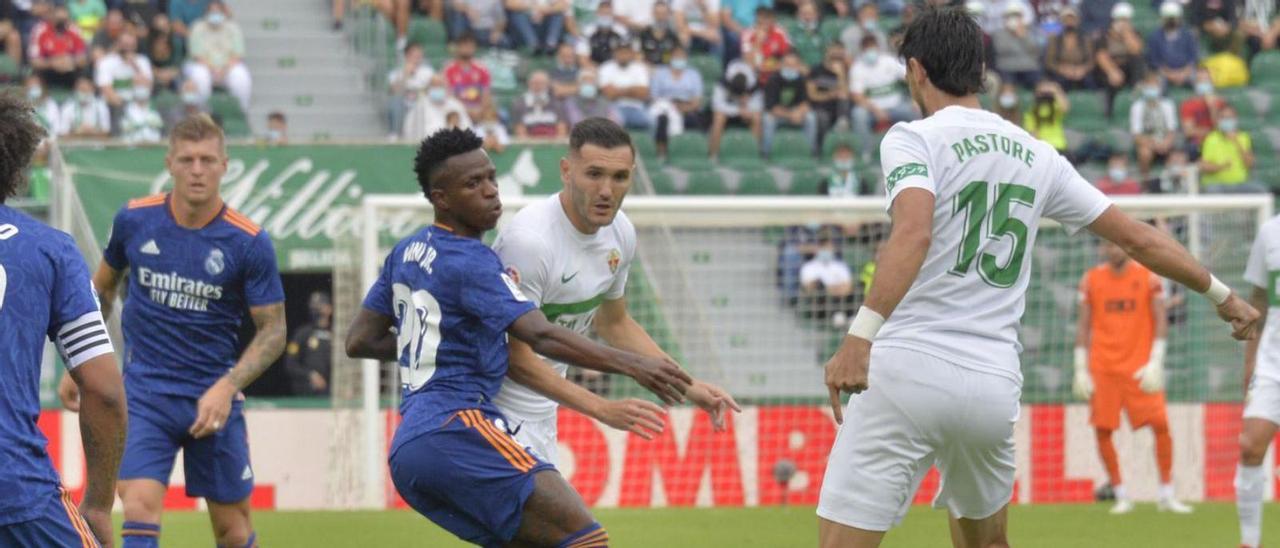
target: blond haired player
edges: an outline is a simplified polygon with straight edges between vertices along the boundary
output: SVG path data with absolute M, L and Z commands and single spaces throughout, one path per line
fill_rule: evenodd
M 893 229 L 878 258 L 873 284 L 840 349 L 825 367 L 836 422 L 842 422 L 829 458 L 818 507 L 820 545 L 832 548 L 878 546 L 886 532 L 902 519 L 923 476 L 934 463 L 942 474 L 935 506 L 949 509 L 952 541 L 957 546 L 1006 546 L 1006 509 L 1014 484 L 1013 428 L 1018 418 L 1021 381 L 1017 332 L 1030 276 L 1030 254 L 1042 218 L 1055 219 L 1072 233 L 1084 228 L 1117 244 L 1154 271 L 1206 294 L 1239 338 L 1251 337 L 1259 314 L 1214 277 L 1169 236 L 1122 213 L 1049 145 L 980 107 L 977 94 L 983 88 L 983 33 L 971 16 L 956 8 L 925 8 L 908 24 L 899 50 L 913 100 L 926 118 L 893 126 L 880 146 Z M 855 394 L 843 411 L 838 398 L 845 391 Z
M 1150 427 L 1155 437 L 1155 452 L 1160 478 L 1158 510 L 1190 514 L 1191 508 L 1175 499 L 1171 480 L 1173 449 L 1166 412 L 1164 362 L 1166 350 L 1167 319 L 1161 279 L 1143 266 L 1131 260 L 1119 246 L 1103 240 L 1098 247 L 1104 262 L 1084 273 L 1079 288 L 1080 303 L 1074 363 L 1073 391 L 1077 398 L 1089 401 L 1098 448 L 1116 497 L 1111 514 L 1124 514 L 1134 509 L 1122 479 L 1112 435 L 1119 428 L 1121 410 L 1127 414 L 1132 428 Z

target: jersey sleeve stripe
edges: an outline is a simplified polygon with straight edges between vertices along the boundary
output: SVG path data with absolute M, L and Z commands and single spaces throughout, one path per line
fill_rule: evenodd
M 79 326 L 72 328 L 66 328 L 61 332 L 59 334 L 59 338 L 68 339 L 96 326 L 100 326 L 102 322 L 98 322 L 86 322 Z
M 250 219 L 234 209 L 228 208 L 224 214 L 224 218 L 231 224 L 255 237 L 262 229 Z
M 103 325 L 103 319 L 100 312 L 94 311 L 84 315 L 63 325 L 58 331 L 58 336 L 62 338 L 73 335 L 82 328 L 87 325 Z
M 115 351 L 99 312 L 95 311 L 87 314 L 69 324 L 56 339 L 56 346 L 68 370 L 73 369 L 91 359 Z
M 146 207 L 152 207 L 163 204 L 166 198 L 166 194 L 158 194 L 131 200 L 127 203 L 127 209 L 136 209 Z

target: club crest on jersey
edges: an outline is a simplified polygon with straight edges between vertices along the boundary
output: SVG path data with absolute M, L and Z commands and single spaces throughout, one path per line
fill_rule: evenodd
M 219 249 L 212 249 L 204 264 L 204 267 L 207 273 L 212 276 L 216 276 L 222 273 L 225 267 L 225 260 L 223 252 Z
M 611 273 L 615 275 L 619 266 L 621 258 L 619 250 L 615 248 L 610 251 L 608 256 L 608 260 L 607 262 Z

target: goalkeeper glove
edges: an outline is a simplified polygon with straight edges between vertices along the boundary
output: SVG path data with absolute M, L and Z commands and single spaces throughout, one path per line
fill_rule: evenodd
M 1144 393 L 1156 393 L 1164 390 L 1164 361 L 1166 349 L 1166 339 L 1156 339 L 1151 349 L 1148 363 L 1137 371 L 1133 377 L 1139 381 L 1139 386 Z
M 1087 350 L 1083 347 L 1075 347 L 1073 365 L 1074 370 L 1073 387 L 1073 393 L 1077 399 L 1087 401 L 1090 399 L 1094 389 L 1093 383 L 1089 372 L 1087 368 Z

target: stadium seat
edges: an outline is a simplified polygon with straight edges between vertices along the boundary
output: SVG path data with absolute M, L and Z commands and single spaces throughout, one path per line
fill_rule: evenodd
M 722 174 L 716 169 L 699 169 L 689 171 L 688 184 L 684 191 L 687 195 L 723 195 L 726 191 Z
M 1264 51 L 1255 55 L 1251 62 L 1250 67 L 1252 82 L 1256 84 L 1280 83 L 1280 51 Z
M 7 55 L 0 55 L 0 81 L 16 81 L 21 77 L 22 71 L 22 67 L 10 57 Z
M 675 184 L 674 179 L 671 174 L 664 169 L 656 168 L 647 169 L 647 173 L 653 185 L 655 193 L 659 195 L 671 195 L 680 193 Z
M 1070 104 L 1070 112 L 1065 121 L 1065 127 L 1087 133 L 1098 131 L 1104 129 L 1108 126 L 1108 121 L 1105 116 L 1105 98 L 1102 93 L 1094 91 L 1069 92 L 1068 97 Z
M 805 196 L 817 195 L 821 179 L 826 176 L 826 172 L 818 169 L 811 168 L 807 169 L 792 170 L 790 185 L 786 192 L 788 195 Z
M 759 159 L 759 149 L 758 144 L 755 138 L 749 131 L 733 130 L 728 130 L 722 135 L 720 154 L 723 159 L 731 159 L 740 160 Z
M 414 43 L 421 44 L 425 48 L 432 45 L 440 46 L 447 44 L 447 33 L 444 23 L 428 17 L 416 17 L 411 20 L 408 31 L 408 41 Z
M 708 147 L 706 134 L 696 131 L 689 131 L 671 138 L 668 144 L 668 156 L 673 163 L 678 161 L 695 165 L 708 163 Z
M 857 149 L 857 142 L 856 138 L 852 133 L 844 132 L 840 133 L 834 132 L 830 132 L 825 137 L 822 149 L 822 157 L 820 161 L 828 161 L 831 157 L 835 148 L 841 144 L 847 144 L 856 151 Z
M 741 173 L 736 190 L 733 191 L 734 194 L 743 195 L 770 195 L 781 194 L 772 174 L 764 170 L 749 170 Z
M 819 29 L 820 34 L 826 42 L 830 43 L 839 40 L 840 36 L 847 24 L 847 21 L 834 17 L 825 17 L 822 22 Z
M 770 159 L 776 162 L 793 162 L 797 161 L 803 164 L 812 164 L 814 160 L 811 155 L 808 141 L 803 132 L 792 130 L 781 130 L 776 133 L 773 145 L 773 150 Z
M 721 79 L 723 73 L 723 69 L 719 58 L 713 55 L 691 55 L 689 58 L 689 65 L 701 75 L 704 86 L 704 95 L 709 96 L 711 91 L 716 83 Z

